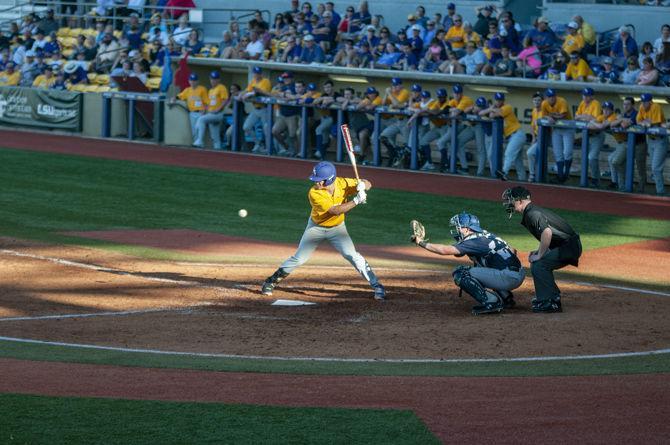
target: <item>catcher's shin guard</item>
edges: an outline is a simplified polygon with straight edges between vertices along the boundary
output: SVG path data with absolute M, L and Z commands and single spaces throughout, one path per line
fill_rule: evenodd
M 261 293 L 264 295 L 272 295 L 274 289 L 276 285 L 284 279 L 288 274 L 282 268 L 278 268 L 270 277 L 268 277 L 265 281 L 262 286 Z
M 454 270 L 453 275 L 455 284 L 481 304 L 477 305 L 472 308 L 472 314 L 475 315 L 490 313 L 499 313 L 504 307 L 502 299 L 497 295 L 486 290 L 479 281 L 472 277 L 469 271 L 471 267 L 465 266 L 460 266 Z

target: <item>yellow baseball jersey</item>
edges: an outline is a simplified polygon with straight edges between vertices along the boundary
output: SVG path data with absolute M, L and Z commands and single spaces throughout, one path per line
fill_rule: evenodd
M 407 89 L 403 88 L 396 92 L 391 91 L 391 94 L 395 99 L 397 101 L 404 105 L 406 105 L 410 97 L 410 93 Z M 381 117 L 384 119 L 388 119 L 392 118 L 403 119 L 406 117 L 401 115 L 382 114 Z M 393 104 L 392 100 L 387 97 L 383 105 L 389 106 Z
M 597 122 L 600 123 L 604 122 L 606 119 L 608 122 L 612 122 L 620 118 L 620 117 L 613 113 L 606 117 L 604 113 L 602 115 L 597 118 Z M 619 143 L 622 143 L 627 141 L 627 134 L 625 133 L 612 133 L 613 138 Z
M 517 118 L 511 105 L 505 103 L 500 109 L 501 116 L 504 122 L 504 127 L 503 129 L 504 137 L 508 137 L 515 132 L 519 130 L 521 126 Z
M 460 100 L 461 101 L 457 101 L 455 98 L 450 100 L 448 104 L 449 104 L 450 107 L 456 108 L 464 112 L 469 108 L 473 106 L 474 102 L 470 97 L 463 95 Z
M 195 89 L 189 86 L 184 90 L 176 97 L 187 102 L 187 106 L 189 111 L 204 111 L 208 100 L 207 90 L 204 86 L 199 85 Z
M 449 41 L 449 39 L 454 38 L 461 38 L 461 41 L 456 41 L 450 42 L 453 49 L 462 49 L 465 45 L 465 32 L 463 26 L 457 27 L 452 25 L 447 32 L 445 36 L 445 40 Z
M 566 100 L 561 97 L 556 97 L 556 101 L 554 105 L 551 105 L 547 99 L 543 100 L 541 107 L 542 116 L 549 116 L 552 114 L 557 113 L 564 114 L 564 117 L 561 119 L 572 119 L 572 115 L 569 107 Z
M 481 36 L 476 32 L 473 31 L 469 33 L 465 33 L 463 36 L 464 42 L 464 44 L 466 44 L 470 42 L 474 42 L 478 48 L 481 47 Z
M 572 52 L 579 51 L 585 46 L 584 38 L 581 34 L 577 34 L 573 35 L 567 35 L 562 46 L 563 51 L 567 54 L 571 54 Z
M 585 78 L 589 76 L 595 75 L 585 60 L 579 59 L 578 63 L 569 62 L 567 66 L 565 74 L 567 78 L 574 79 L 581 77 Z
M 56 79 L 55 77 L 48 78 L 43 74 L 38 76 L 37 76 L 34 81 L 32 86 L 36 88 L 42 88 L 47 89 L 49 88 L 55 83 Z
M 587 105 L 585 101 L 581 101 L 576 112 L 576 115 L 580 115 L 584 114 L 589 115 L 597 119 L 598 117 L 603 115 L 603 114 L 600 102 L 594 99 Z
M 537 121 L 543 117 L 541 108 L 539 109 L 533 108 L 531 112 L 531 127 L 534 135 L 538 135 L 538 123 Z
M 208 90 L 208 99 L 207 107 L 208 111 L 221 111 L 223 103 L 229 98 L 229 93 L 225 85 L 220 84 L 215 87 Z
M 367 97 L 360 102 L 359 106 L 364 107 L 368 107 L 366 106 L 373 105 L 374 107 L 378 107 L 382 106 L 383 102 L 381 97 L 380 96 L 376 96 L 371 102 L 369 98 L 367 98 Z M 372 116 L 372 114 L 368 112 L 368 115 Z
M 637 115 L 636 119 L 638 123 L 648 119 L 652 125 L 659 125 L 665 121 L 665 117 L 660 105 L 652 102 L 650 105 L 649 110 L 645 110 L 644 105 L 640 106 Z
M 430 104 L 429 110 L 433 111 L 438 110 L 445 114 L 449 108 L 449 101 L 444 100 L 444 103 L 440 103 L 439 100 L 435 100 Z M 442 127 L 448 123 L 448 119 L 437 117 L 431 117 L 430 119 L 433 124 L 437 127 Z
M 253 92 L 255 87 L 262 91 L 266 93 L 271 93 L 272 87 L 270 80 L 266 78 L 262 78 L 258 82 L 256 79 L 252 79 L 246 88 L 246 92 Z M 262 104 L 256 104 L 255 102 L 254 107 L 258 108 L 262 108 L 265 106 Z
M 310 216 L 313 222 L 323 227 L 334 227 L 344 222 L 345 214 L 333 215 L 328 212 L 331 207 L 343 204 L 348 197 L 356 194 L 357 180 L 352 178 L 346 178 L 336 177 L 334 184 L 334 189 L 332 194 L 327 190 L 313 187 L 309 190 L 308 197 L 310 204 L 312 208 Z
M 0 72 L 0 85 L 7 86 L 15 86 L 19 83 L 21 76 L 20 72 L 15 70 L 11 75 L 6 71 Z

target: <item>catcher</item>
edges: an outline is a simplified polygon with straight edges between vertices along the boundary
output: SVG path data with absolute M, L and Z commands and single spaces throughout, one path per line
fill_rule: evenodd
M 452 245 L 441 245 L 427 242 L 424 225 L 417 221 L 411 221 L 412 232 L 411 241 L 427 250 L 440 255 L 452 255 L 458 257 L 466 255 L 473 261 L 474 266 L 459 266 L 453 272 L 454 282 L 459 288 L 472 296 L 479 304 L 472 308 L 472 315 L 499 313 L 505 308 L 511 308 L 515 306 L 512 290 L 517 288 L 524 282 L 525 272 L 516 254 L 516 250 L 499 237 L 482 229 L 477 216 L 463 212 L 452 217 L 450 221 L 451 233 L 457 242 Z

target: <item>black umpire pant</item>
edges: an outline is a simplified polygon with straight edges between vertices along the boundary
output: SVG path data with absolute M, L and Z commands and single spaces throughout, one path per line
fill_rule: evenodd
M 541 259 L 531 263 L 531 271 L 533 278 L 537 302 L 540 303 L 547 301 L 555 301 L 560 299 L 560 290 L 556 284 L 553 272 L 566 266 L 571 265 L 577 266 L 579 257 L 581 256 L 582 248 L 579 236 L 576 236 L 561 246 L 547 251 Z

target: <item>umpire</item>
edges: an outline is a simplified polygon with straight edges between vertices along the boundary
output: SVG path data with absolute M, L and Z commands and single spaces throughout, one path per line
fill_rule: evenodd
M 552 211 L 542 208 L 532 203 L 530 191 L 523 187 L 517 186 L 504 191 L 502 196 L 503 204 L 510 218 L 515 211 L 522 214 L 521 224 L 540 242 L 538 249 L 530 253 L 529 258 L 536 293 L 536 297 L 532 301 L 532 312 L 554 313 L 562 311 L 560 290 L 555 282 L 553 271 L 569 265 L 578 266 L 578 261 L 582 251 L 580 237 L 566 221 Z

